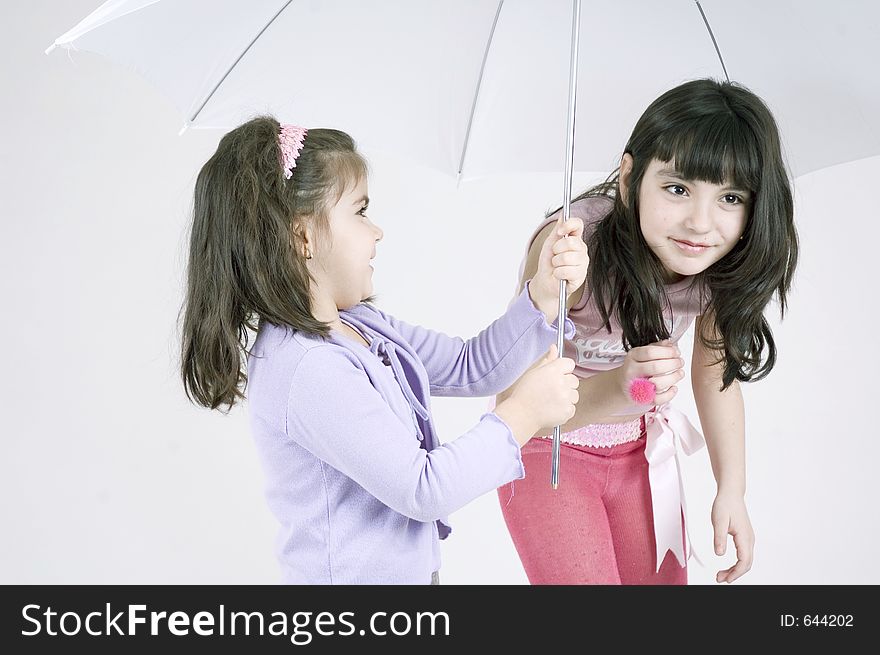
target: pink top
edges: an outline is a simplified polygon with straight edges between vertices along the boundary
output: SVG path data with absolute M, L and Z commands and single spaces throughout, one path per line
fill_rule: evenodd
M 575 373 L 579 378 L 588 378 L 597 373 L 620 367 L 626 355 L 622 341 L 622 329 L 615 316 L 610 317 L 611 334 L 604 328 L 601 316 L 590 292 L 586 289 L 579 302 L 569 310 L 568 316 L 576 325 L 576 333 L 573 339 L 565 340 L 564 355 L 574 360 L 576 364 Z M 666 289 L 670 304 L 664 312 L 667 326 L 670 330 L 672 342 L 676 343 L 687 330 L 696 316 L 702 313 L 706 305 L 706 298 L 702 298 L 692 277 L 686 277 L 676 283 L 667 285 Z M 606 197 L 583 199 L 571 204 L 571 216 L 581 218 L 585 225 L 583 237 L 586 242 L 592 235 L 596 225 L 612 209 L 612 201 Z M 528 241 L 527 253 L 539 232 L 549 224 L 558 220 L 561 210 L 541 222 Z M 620 416 L 642 414 L 650 407 L 634 405 L 619 412 Z M 525 263 L 525 256 L 518 272 L 521 280 Z

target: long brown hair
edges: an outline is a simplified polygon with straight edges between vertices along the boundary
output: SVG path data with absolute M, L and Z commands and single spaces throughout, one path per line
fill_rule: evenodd
M 247 381 L 246 358 L 250 336 L 263 320 L 315 335 L 327 335 L 329 326 L 313 317 L 310 304 L 311 279 L 302 254 L 302 229 L 307 222 L 318 234 L 329 235 L 328 212 L 346 189 L 367 174 L 367 165 L 349 134 L 334 129 L 309 129 L 290 179 L 283 178 L 278 140 L 280 125 L 272 116 L 260 116 L 245 123 L 223 136 L 214 155 L 202 167 L 195 185 L 185 299 L 182 309 L 181 374 L 188 399 L 209 408 L 231 407 L 243 397 Z

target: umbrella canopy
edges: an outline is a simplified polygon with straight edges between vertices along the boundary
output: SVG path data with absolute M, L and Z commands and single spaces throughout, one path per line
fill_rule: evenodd
M 434 168 L 467 178 L 506 172 L 561 172 L 564 162 L 572 10 L 570 0 L 331 0 L 295 2 L 280 0 L 110 0 L 50 46 L 93 51 L 136 70 L 162 90 L 180 111 L 185 126 L 230 129 L 257 113 L 270 112 L 286 123 L 344 129 L 366 146 L 408 157 Z M 853 0 L 838 0 L 831 12 L 825 3 L 788 0 L 665 0 L 622 0 L 612 3 L 585 2 L 581 14 L 574 169 L 581 171 L 607 171 L 617 166 L 621 150 L 642 110 L 660 93 L 692 77 L 731 78 L 763 97 L 778 118 L 789 163 L 795 175 L 880 153 L 880 82 L 874 68 L 880 59 L 880 45 L 874 33 L 880 17 L 880 5 Z

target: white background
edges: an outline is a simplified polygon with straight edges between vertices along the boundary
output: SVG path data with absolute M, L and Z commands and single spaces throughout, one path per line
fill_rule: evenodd
M 96 0 L 66 2 L 4 2 L 0 10 L 2 115 L 0 289 L 3 304 L 0 340 L 7 354 L 0 389 L 0 583 L 130 584 L 141 583 L 275 583 L 279 576 L 273 553 L 275 524 L 263 500 L 263 481 L 243 407 L 226 416 L 187 404 L 177 371 L 177 313 L 180 307 L 191 194 L 197 170 L 215 149 L 220 133 L 191 131 L 179 137 L 180 118 L 158 92 L 136 76 L 90 53 L 43 55 L 45 47 L 99 4 Z M 788 316 L 781 325 L 775 306 L 768 310 L 780 351 L 778 365 L 768 380 L 744 387 L 747 414 L 748 504 L 757 537 L 754 568 L 737 584 L 878 583 L 877 459 L 880 453 L 876 423 L 877 317 L 875 275 L 880 157 L 815 172 L 796 180 L 797 221 L 803 249 Z M 385 229 L 374 276 L 380 307 L 406 320 L 460 336 L 472 336 L 503 311 L 512 294 L 525 241 L 545 211 L 560 202 L 563 181 L 556 175 L 517 176 L 456 184 L 444 175 L 369 150 L 371 217 Z M 453 515 L 454 534 L 443 545 L 443 584 L 526 584 L 493 491 Z M 715 490 L 706 449 L 682 461 L 694 545 L 707 567 L 691 562 L 691 584 L 714 584 L 714 573 L 734 562 L 733 547 L 720 559 L 713 554 L 709 513 Z M 486 399 L 434 399 L 432 408 L 445 441 L 468 429 L 486 409 Z M 688 385 L 683 385 L 677 403 L 698 424 Z M 576 175 L 576 191 L 597 177 Z

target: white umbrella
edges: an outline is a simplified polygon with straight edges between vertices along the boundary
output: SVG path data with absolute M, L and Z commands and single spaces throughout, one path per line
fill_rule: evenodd
M 568 214 L 572 171 L 606 171 L 617 167 L 621 149 L 642 110 L 662 92 L 694 77 L 728 78 L 744 84 L 763 98 L 777 117 L 790 167 L 795 175 L 880 153 L 880 78 L 875 69 L 880 60 L 879 3 L 845 0 L 834 3 L 788 0 L 622 0 L 585 4 L 584 11 L 572 11 L 572 0 L 135 0 L 109 0 L 50 46 L 93 51 L 133 68 L 161 89 L 181 112 L 183 127 L 230 129 L 256 114 L 270 112 L 286 123 L 344 129 L 373 149 L 391 151 L 463 179 L 505 172 L 565 171 L 564 214 Z M 556 428 L 551 482 L 556 483 L 559 433 Z M 580 47 L 572 57 L 572 44 L 579 29 Z M 564 287 L 560 289 L 560 320 L 564 313 Z M 573 110 L 576 87 L 581 100 Z
M 155 84 L 178 108 L 184 126 L 230 129 L 259 112 L 271 111 L 284 122 L 344 129 L 369 146 L 408 156 L 434 168 L 467 178 L 502 172 L 563 171 L 572 8 L 569 0 L 110 0 L 56 40 L 52 47 L 93 51 L 133 68 Z M 761 95 L 777 118 L 794 175 L 880 153 L 880 76 L 875 69 L 880 61 L 880 4 L 861 0 L 839 0 L 833 4 L 808 0 L 670 0 L 617 0 L 584 3 L 582 13 L 574 169 L 591 172 L 612 170 L 640 112 L 662 92 L 693 77 L 726 77 L 702 13 L 711 27 L 729 77 Z

